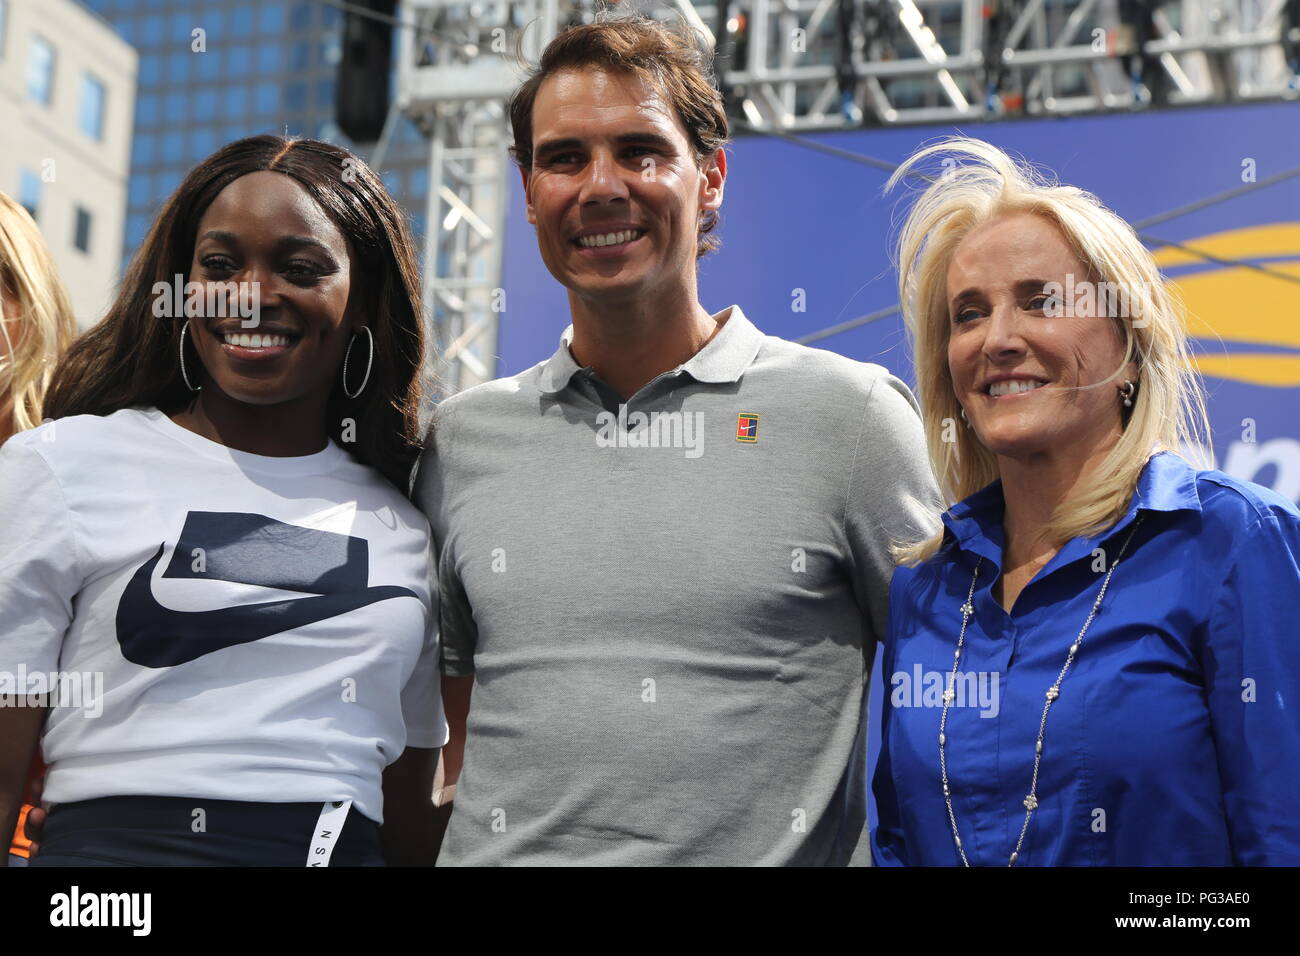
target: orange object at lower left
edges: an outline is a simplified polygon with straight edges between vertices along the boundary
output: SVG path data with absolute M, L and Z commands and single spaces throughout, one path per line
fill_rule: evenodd
M 41 789 L 46 768 L 38 748 L 29 770 L 23 796 L 24 802 L 19 814 L 9 850 L 9 854 L 25 858 L 30 858 L 31 841 L 25 836 L 25 826 L 28 815 L 38 799 L 38 795 Z

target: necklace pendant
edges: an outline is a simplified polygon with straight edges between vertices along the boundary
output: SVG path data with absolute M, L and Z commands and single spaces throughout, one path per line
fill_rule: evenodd
M 1038 803 L 1036 796 L 1032 793 L 1030 793 L 1023 802 L 1024 806 L 1030 810 L 1037 809 Z

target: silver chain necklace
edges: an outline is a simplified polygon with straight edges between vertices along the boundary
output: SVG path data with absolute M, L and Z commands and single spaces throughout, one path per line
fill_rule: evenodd
M 1015 865 L 1033 814 L 1038 805 L 1037 790 L 1046 724 L 1051 705 L 1058 697 L 1062 681 L 1075 659 L 1084 636 L 1097 614 L 1111 578 L 1144 516 L 1138 515 L 1115 561 L 1111 564 L 1089 614 L 1078 635 L 1070 646 L 1065 662 L 1052 685 L 1047 690 L 1036 741 L 1034 761 L 1030 790 L 1023 802 L 1026 809 L 1025 818 L 1016 845 L 1009 858 L 1008 867 Z M 982 560 L 978 557 L 966 602 L 960 608 L 963 619 L 948 685 L 944 692 L 939 734 L 939 755 L 944 797 L 955 843 L 965 867 L 971 867 L 960 838 L 954 812 L 946 763 L 946 724 L 949 708 L 955 696 L 954 690 L 964 645 L 964 639 L 968 623 L 974 612 L 973 596 Z

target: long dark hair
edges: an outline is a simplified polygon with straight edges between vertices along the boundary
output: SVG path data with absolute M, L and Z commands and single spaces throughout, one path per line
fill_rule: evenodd
M 362 295 L 363 311 L 374 338 L 374 361 L 369 383 L 359 399 L 347 399 L 337 380 L 329 398 L 327 429 L 341 444 L 345 418 L 355 420 L 354 440 L 344 445 L 357 460 L 378 470 L 405 495 L 421 442 L 419 416 L 423 394 L 424 331 L 420 287 L 410 231 L 404 215 L 374 172 L 350 151 L 321 141 L 260 135 L 231 142 L 195 167 L 168 199 L 128 269 L 117 296 L 104 318 L 74 343 L 56 369 L 46 400 L 45 413 L 51 419 L 81 414 L 107 415 L 124 408 L 152 405 L 169 414 L 186 406 L 193 397 L 182 378 L 178 359 L 182 321 L 153 315 L 153 285 L 189 274 L 199 221 L 215 197 L 233 180 L 257 171 L 275 171 L 292 177 L 315 200 L 352 244 L 352 296 Z

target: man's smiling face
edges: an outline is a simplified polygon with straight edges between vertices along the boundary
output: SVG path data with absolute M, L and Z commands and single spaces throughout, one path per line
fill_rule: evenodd
M 654 87 L 631 74 L 592 68 L 559 71 L 541 86 L 533 106 L 533 165 L 524 175 L 529 222 L 536 226 L 540 251 L 549 271 L 576 297 L 603 305 L 654 296 L 693 279 L 701 213 L 720 206 L 726 161 L 720 149 L 702 171 L 693 152 L 687 132 L 669 101 Z

